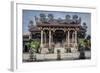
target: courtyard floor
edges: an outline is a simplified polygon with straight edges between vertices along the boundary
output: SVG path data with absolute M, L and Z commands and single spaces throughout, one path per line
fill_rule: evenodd
M 36 61 L 34 62 L 47 61 L 52 61 L 57 60 L 57 54 L 36 54 Z M 80 53 L 78 52 L 74 52 L 76 53 L 61 53 L 61 60 L 79 60 L 79 57 Z M 23 53 L 23 62 L 30 62 L 30 54 L 28 53 Z M 85 59 L 90 59 L 91 57 L 91 52 L 89 51 L 85 51 Z

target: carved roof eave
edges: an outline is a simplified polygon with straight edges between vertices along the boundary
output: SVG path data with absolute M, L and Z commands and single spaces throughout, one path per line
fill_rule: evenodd
M 81 25 L 79 24 L 37 24 L 37 27 L 81 27 Z
M 34 27 L 30 27 L 29 30 L 31 32 L 40 32 L 41 30 L 36 26 Z
M 41 30 L 41 28 L 49 30 L 47 29 L 49 28 L 53 28 L 54 29 L 59 28 L 60 30 L 60 28 L 64 29 L 62 28 L 66 29 L 64 28 L 69 28 L 74 30 L 74 28 L 79 30 L 76 31 L 84 31 L 82 28 L 81 24 L 37 24 L 37 26 L 29 28 L 29 31 L 32 32 L 40 32 Z

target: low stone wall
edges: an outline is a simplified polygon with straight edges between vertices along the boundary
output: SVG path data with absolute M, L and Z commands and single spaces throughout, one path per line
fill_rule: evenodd
M 57 53 L 53 54 L 36 54 L 36 60 L 44 60 L 42 61 L 49 60 L 57 60 Z M 80 53 L 78 52 L 74 52 L 72 53 L 61 53 L 61 59 L 66 60 L 80 59 L 79 58 Z M 28 60 L 30 59 L 30 54 L 28 53 L 24 53 L 23 56 L 23 60 L 27 61 Z M 91 58 L 91 52 L 89 51 L 85 51 L 85 57 L 87 58 Z
M 57 58 L 57 54 L 36 54 L 36 59 L 39 60 L 56 60 Z M 62 54 L 61 52 L 61 59 L 75 59 L 79 58 L 79 55 L 81 54 L 77 53 L 64 53 Z
M 50 60 L 55 59 L 57 59 L 57 54 L 36 54 L 36 59 L 39 60 L 47 60 L 45 59 L 49 60 L 50 58 Z

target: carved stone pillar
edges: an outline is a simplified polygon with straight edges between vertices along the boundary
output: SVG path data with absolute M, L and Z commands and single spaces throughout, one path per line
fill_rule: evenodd
M 70 44 L 70 31 L 68 31 L 68 35 L 67 39 L 68 43 L 68 48 Z
M 43 30 L 41 30 L 41 48 L 43 48 Z
M 46 31 L 45 34 L 44 33 L 45 36 L 44 38 L 45 42 L 45 46 L 46 44 Z
M 51 30 L 49 30 L 49 48 L 51 48 Z
M 75 44 L 77 47 L 77 31 L 75 31 Z
M 75 33 L 73 31 L 72 36 L 72 44 L 74 47 L 75 39 Z

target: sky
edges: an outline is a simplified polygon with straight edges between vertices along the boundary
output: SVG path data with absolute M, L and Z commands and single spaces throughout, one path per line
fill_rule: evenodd
M 34 21 L 34 17 L 37 16 L 38 18 L 40 14 L 43 13 L 46 15 L 51 14 L 53 14 L 54 18 L 56 19 L 60 18 L 65 19 L 66 14 L 67 15 L 70 15 L 72 17 L 74 15 L 78 15 L 78 17 L 81 17 L 81 26 L 83 22 L 86 22 L 87 28 L 88 26 L 87 31 L 87 35 L 91 35 L 91 13 L 86 13 L 80 12 L 82 13 L 76 12 L 64 12 L 58 11 L 60 12 L 56 11 L 46 11 L 32 10 L 23 10 L 23 32 L 28 32 L 28 28 L 29 22 L 30 20 Z

